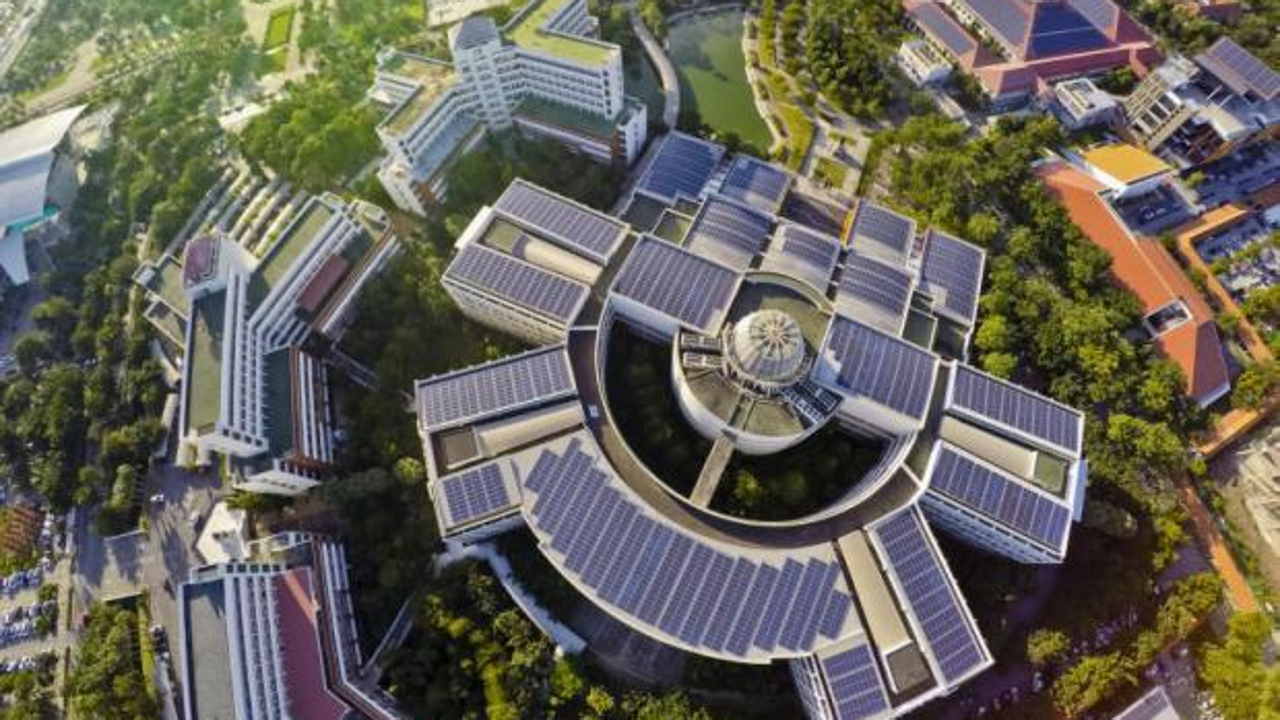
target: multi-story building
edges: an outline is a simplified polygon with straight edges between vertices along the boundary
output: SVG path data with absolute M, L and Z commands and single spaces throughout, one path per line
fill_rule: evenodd
M 362 657 L 351 602 L 344 547 L 322 537 L 299 533 L 284 533 L 253 543 L 251 559 L 197 568 L 180 588 L 178 600 L 181 632 L 179 645 L 183 716 L 191 720 L 339 720 L 355 716 L 379 720 L 401 720 L 405 718 L 388 695 L 361 676 Z
M 211 212 L 219 215 L 183 247 L 180 262 L 170 255 L 143 266 L 135 279 L 149 291 L 148 318 L 181 350 L 182 388 L 179 418 L 180 457 L 194 456 L 198 464 L 211 464 L 214 453 L 228 456 L 235 486 L 248 491 L 296 495 L 320 482 L 332 466 L 335 452 L 326 355 L 345 330 L 359 290 L 400 248 L 381 209 L 361 202 L 349 203 L 331 195 L 311 197 L 283 192 L 277 183 L 253 185 Z
M 1077 130 L 1096 125 L 1110 125 L 1116 122 L 1120 116 L 1119 104 L 1115 97 L 1100 88 L 1089 78 L 1081 77 L 1057 83 L 1053 87 L 1050 105 L 1058 118 L 1068 129 Z
M 1228 38 L 1223 38 L 1192 60 L 1179 56 L 1171 58 L 1148 75 L 1123 103 L 1128 132 L 1135 141 L 1184 168 L 1197 166 L 1223 157 L 1246 145 L 1273 140 L 1280 134 L 1280 75 Z
M 391 108 L 377 130 L 387 154 L 378 176 L 400 208 L 420 214 L 447 192 L 442 173 L 453 157 L 469 148 L 485 130 L 517 129 L 529 136 L 552 139 L 603 162 L 630 164 L 638 158 L 647 134 L 647 110 L 641 102 L 625 95 L 620 47 L 597 40 L 597 21 L 588 13 L 585 0 L 535 0 L 501 29 L 487 16 L 471 16 L 449 30 L 451 64 L 396 51 L 382 53 L 370 97 Z
M 1052 82 L 1101 73 L 1117 67 L 1129 67 L 1141 74 L 1160 57 L 1148 34 L 1111 0 L 904 0 L 904 9 L 912 26 L 959 66 L 976 77 L 997 109 L 1025 102 L 1030 96 L 1050 93 Z
M 950 693 L 994 662 L 936 541 L 929 523 L 977 547 L 1026 563 L 1062 562 L 1073 522 L 1081 516 L 1087 474 L 1081 412 L 965 364 L 986 261 L 982 249 L 868 201 L 817 229 L 813 215 L 788 216 L 796 190 L 789 172 L 749 157 L 726 157 L 723 147 L 674 133 L 666 138 L 637 184 L 632 204 L 659 205 L 614 221 L 519 180 L 476 218 L 447 273 L 514 307 L 556 308 L 555 331 L 535 338 L 517 312 L 472 315 L 498 329 L 548 345 L 522 354 L 418 381 L 415 390 L 420 435 L 441 534 L 451 546 L 471 544 L 524 524 L 549 562 L 586 597 L 629 629 L 691 653 L 736 663 L 787 663 L 810 718 L 893 718 Z M 726 511 L 721 476 L 731 464 L 790 450 L 803 453 L 805 442 L 823 427 L 878 452 L 865 469 L 851 470 L 844 493 L 800 517 L 762 522 Z M 679 408 L 662 430 L 699 434 L 711 442 L 691 491 L 653 473 L 618 411 L 622 403 Z M 668 397 L 640 396 L 629 384 L 638 342 L 670 356 Z

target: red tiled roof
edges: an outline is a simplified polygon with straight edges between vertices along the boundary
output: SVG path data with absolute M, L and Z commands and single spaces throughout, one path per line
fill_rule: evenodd
M 299 309 L 309 314 L 314 314 L 321 306 L 341 280 L 345 277 L 350 265 L 342 255 L 334 254 L 327 259 L 301 292 L 297 304 Z
M 1151 313 L 1180 299 L 1191 315 L 1190 320 L 1160 335 L 1155 342 L 1158 350 L 1181 368 L 1187 379 L 1189 396 L 1200 402 L 1212 400 L 1229 382 L 1229 375 L 1211 310 L 1164 247 L 1156 240 L 1134 238 L 1112 213 L 1105 200 L 1097 194 L 1104 186 L 1083 172 L 1064 162 L 1053 162 L 1040 167 L 1039 174 L 1050 194 L 1065 207 L 1071 219 L 1091 241 L 1108 252 L 1113 259 L 1111 271 L 1116 280 L 1138 298 L 1145 313 Z
M 348 706 L 327 689 L 317 623 L 317 610 L 312 591 L 313 581 L 310 568 L 300 567 L 283 573 L 275 578 L 277 611 L 284 662 L 286 689 L 291 716 L 311 720 L 341 720 L 348 711 Z

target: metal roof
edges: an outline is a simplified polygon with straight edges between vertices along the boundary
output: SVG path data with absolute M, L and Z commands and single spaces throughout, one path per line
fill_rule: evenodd
M 16 127 L 0 132 L 0 228 L 37 218 L 43 213 L 48 175 L 54 161 L 54 151 L 84 109 L 83 105 L 51 114 Z
M 1223 37 L 1202 53 L 1196 57 L 1197 62 L 1203 67 L 1218 78 L 1234 92 L 1240 95 L 1252 94 L 1264 101 L 1271 101 L 1280 95 L 1280 74 L 1268 66 L 1228 37 Z

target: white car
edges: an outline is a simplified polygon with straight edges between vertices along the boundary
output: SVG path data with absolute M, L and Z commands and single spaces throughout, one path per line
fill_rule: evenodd
M 164 504 L 165 500 L 164 494 L 160 493 L 156 493 L 149 498 L 149 501 L 153 504 L 160 505 Z

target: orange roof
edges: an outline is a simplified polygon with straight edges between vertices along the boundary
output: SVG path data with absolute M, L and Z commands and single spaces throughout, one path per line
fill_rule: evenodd
M 1155 341 L 1158 351 L 1179 365 L 1187 379 L 1189 396 L 1200 402 L 1207 402 L 1218 396 L 1229 383 L 1229 375 L 1211 310 L 1164 247 L 1157 240 L 1133 238 L 1098 194 L 1103 188 L 1102 184 L 1065 162 L 1054 162 L 1042 166 L 1037 172 L 1053 197 L 1065 207 L 1071 219 L 1091 241 L 1108 252 L 1113 260 L 1111 270 L 1116 280 L 1139 299 L 1145 313 L 1151 313 L 1181 299 L 1191 316 L 1190 320 L 1161 334 Z
M 1249 215 L 1249 211 L 1237 204 L 1232 203 L 1220 206 L 1199 215 L 1174 229 L 1175 237 L 1179 240 L 1185 240 L 1193 244 L 1210 234 L 1223 230 L 1239 222 Z

